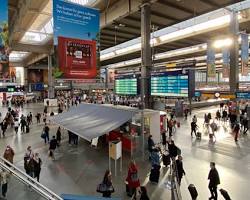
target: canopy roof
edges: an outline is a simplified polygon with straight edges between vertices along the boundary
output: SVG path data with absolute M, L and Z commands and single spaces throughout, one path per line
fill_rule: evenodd
M 67 112 L 63 113 L 51 118 L 52 121 L 70 131 L 87 140 L 90 141 L 94 138 L 98 137 L 107 133 L 115 129 L 131 119 L 134 116 L 135 112 L 127 110 L 120 109 L 112 107 L 99 105 L 95 104 L 83 104 L 71 109 Z

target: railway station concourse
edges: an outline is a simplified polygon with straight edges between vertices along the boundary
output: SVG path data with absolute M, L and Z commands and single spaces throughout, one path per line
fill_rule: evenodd
M 250 126 L 250 77 L 249 54 L 250 24 L 250 0 L 44 0 L 0 0 L 0 174 L 0 199 L 17 200 L 92 200 L 109 198 L 116 200 L 138 199 L 145 200 L 203 200 L 207 199 L 222 200 L 250 200 L 249 190 L 250 180 L 250 143 L 248 126 Z

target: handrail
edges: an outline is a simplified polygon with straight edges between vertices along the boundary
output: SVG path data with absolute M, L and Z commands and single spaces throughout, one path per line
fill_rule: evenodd
M 25 184 L 31 187 L 32 187 L 32 189 L 41 195 L 46 199 L 51 200 L 63 200 L 63 198 L 62 198 L 43 185 L 31 177 L 15 166 L 7 160 L 0 156 L 0 168 L 2 168 L 8 171 L 9 172 Z M 7 166 L 8 165 L 10 166 Z

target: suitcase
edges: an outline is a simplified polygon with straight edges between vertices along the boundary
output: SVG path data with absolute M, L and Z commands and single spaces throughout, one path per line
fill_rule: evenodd
M 196 137 L 197 139 L 201 139 L 202 133 L 201 132 L 197 132 Z
M 188 187 L 188 189 L 192 198 L 192 200 L 196 200 L 198 196 L 198 193 L 195 186 L 192 184 L 191 183 Z
M 171 161 L 170 155 L 163 154 L 162 157 L 163 165 L 166 166 L 170 165 Z
M 180 123 L 181 122 L 177 121 L 177 127 L 180 128 Z
M 154 166 L 151 170 L 151 171 L 149 179 L 151 182 L 158 183 L 159 182 L 160 170 L 160 166 Z
M 30 129 L 27 125 L 26 127 L 26 133 L 29 133 L 30 131 Z
M 231 200 L 231 199 L 227 191 L 223 189 L 221 189 L 219 190 L 221 194 L 224 198 L 226 200 Z
M 128 184 L 126 184 L 126 192 L 127 196 L 132 197 L 133 195 L 133 189 L 128 186 Z

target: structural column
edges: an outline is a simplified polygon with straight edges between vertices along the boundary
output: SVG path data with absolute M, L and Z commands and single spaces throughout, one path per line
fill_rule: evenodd
M 232 93 L 236 92 L 239 88 L 239 44 L 238 40 L 239 28 L 238 17 L 237 12 L 233 11 L 232 11 L 230 15 L 231 18 L 230 23 L 230 35 L 233 40 L 233 43 L 230 50 L 230 75 L 229 79 L 230 91 Z
M 52 69 L 53 71 L 52 64 L 52 55 L 48 55 L 48 97 L 49 99 L 53 99 L 55 97 L 54 90 L 54 82 L 53 73 Z
M 141 41 L 142 45 L 141 50 L 141 55 L 142 59 L 141 66 L 141 94 L 142 108 L 152 108 L 152 104 L 150 92 L 150 74 L 152 63 L 152 56 L 150 43 L 151 35 L 150 36 L 151 28 L 151 6 L 149 2 L 148 1 L 144 1 L 141 7 Z

